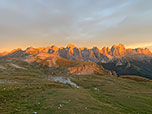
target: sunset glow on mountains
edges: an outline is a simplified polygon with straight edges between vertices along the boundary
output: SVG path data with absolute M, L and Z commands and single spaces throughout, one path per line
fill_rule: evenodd
M 0 0 L 0 114 L 152 114 L 152 0 Z

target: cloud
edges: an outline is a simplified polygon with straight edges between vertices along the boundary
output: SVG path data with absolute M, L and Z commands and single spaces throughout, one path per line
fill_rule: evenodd
M 143 48 L 150 47 L 152 50 L 152 42 L 141 42 L 143 43 L 139 43 L 129 44 L 128 43 L 127 48 Z
M 150 30 L 152 29 L 152 22 L 151 24 L 152 16 L 151 17 L 152 10 L 151 5 L 152 1 L 150 0 L 142 1 L 144 0 L 12 0 L 0 0 L 0 41 L 6 46 L 0 47 L 1 48 L 5 48 L 10 42 L 15 44 L 17 42 L 23 44 L 27 44 L 32 41 L 34 45 L 36 41 L 43 41 L 47 42 L 51 41 L 55 44 L 60 44 L 59 41 L 63 43 L 63 45 L 68 42 L 73 42 L 79 44 L 82 42 L 88 44 L 90 41 L 96 43 L 98 45 L 99 40 L 103 44 L 107 43 L 108 44 L 120 42 L 125 43 L 134 43 L 138 41 L 141 42 L 147 42 L 151 41 L 152 34 Z

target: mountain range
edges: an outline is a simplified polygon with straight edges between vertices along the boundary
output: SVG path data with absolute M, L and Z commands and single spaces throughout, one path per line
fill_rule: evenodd
M 152 79 L 152 53 L 148 48 L 144 48 L 128 49 L 122 44 L 117 45 L 113 45 L 111 48 L 107 47 L 104 47 L 101 49 L 94 47 L 90 49 L 86 47 L 77 47 L 72 44 L 70 44 L 65 47 L 58 47 L 54 45 L 52 46 L 36 48 L 30 47 L 24 50 L 20 49 L 20 48 L 12 50 L 11 52 L 6 52 L 0 53 L 0 59 L 3 60 L 3 59 L 16 58 L 19 60 L 23 60 L 25 62 L 32 63 L 34 62 L 42 64 L 51 67 L 59 67 L 65 65 L 65 63 L 67 63 L 71 64 L 70 67 L 67 68 L 70 73 L 81 74 L 89 74 L 95 72 L 101 73 L 100 70 L 110 74 L 117 75 L 117 76 L 124 75 L 136 75 L 147 78 Z M 80 66 L 80 64 L 75 68 L 76 67 L 72 64 L 82 63 Z M 60 65 L 57 61 L 62 61 Z M 92 65 L 88 65 L 88 63 L 90 64 Z

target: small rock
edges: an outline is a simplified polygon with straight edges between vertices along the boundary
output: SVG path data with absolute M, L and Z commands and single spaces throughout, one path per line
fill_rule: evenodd
M 59 104 L 59 107 L 62 107 L 62 104 Z
M 95 88 L 93 89 L 96 91 L 99 89 Z

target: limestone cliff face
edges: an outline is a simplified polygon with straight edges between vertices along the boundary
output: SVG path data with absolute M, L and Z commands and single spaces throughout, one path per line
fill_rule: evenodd
M 124 45 L 123 44 L 115 45 L 112 46 L 111 49 L 107 47 L 102 48 L 101 50 L 96 47 L 91 48 L 93 49 L 84 48 L 86 47 L 82 48 L 78 48 L 75 46 L 71 44 L 69 45 L 65 48 L 59 50 L 59 55 L 62 57 L 73 60 L 87 61 L 96 62 L 96 63 L 101 62 L 108 62 L 113 58 L 118 58 L 125 57 L 125 56 L 134 54 L 134 56 L 142 55 L 151 56 L 152 56 L 152 54 L 149 49 L 145 48 L 147 49 L 140 48 L 136 49 L 126 49 Z
M 125 45 L 120 44 L 118 45 L 113 45 L 110 51 L 110 55 L 113 56 L 124 56 L 126 54 L 126 50 L 124 46 Z
M 127 54 L 137 54 L 149 56 L 152 56 L 152 55 L 151 51 L 147 48 L 143 49 L 145 48 L 137 48 L 135 49 L 127 49 Z
M 122 44 L 117 45 L 113 45 L 111 48 L 105 47 L 101 49 L 100 49 L 96 47 L 91 48 L 93 49 L 89 49 L 85 47 L 81 48 L 79 48 L 72 44 L 70 44 L 66 47 L 58 47 L 54 45 L 52 46 L 37 48 L 30 47 L 23 51 L 21 49 L 17 49 L 12 51 L 5 55 L 16 55 L 25 54 L 32 55 L 41 53 L 45 53 L 57 55 L 66 59 L 72 60 L 87 61 L 99 63 L 98 62 L 106 63 L 110 61 L 111 59 L 115 58 L 119 58 L 123 57 L 130 56 L 138 58 L 138 56 L 142 55 L 143 56 L 151 56 L 152 58 L 152 54 L 149 49 L 145 48 L 146 49 L 141 48 L 133 49 L 126 49 L 124 45 Z M 0 55 L 1 57 L 3 54 Z
M 109 55 L 110 53 L 110 51 L 109 47 L 104 47 L 101 49 L 101 53 L 105 55 Z
M 150 55 L 148 56 L 152 55 L 152 54 L 149 49 L 145 48 L 146 49 L 140 48 L 134 49 L 137 51 L 135 52 L 141 54 Z
M 81 50 L 75 46 L 71 44 L 70 44 L 65 48 L 60 48 L 58 52 L 61 57 L 73 60 L 83 60 Z

